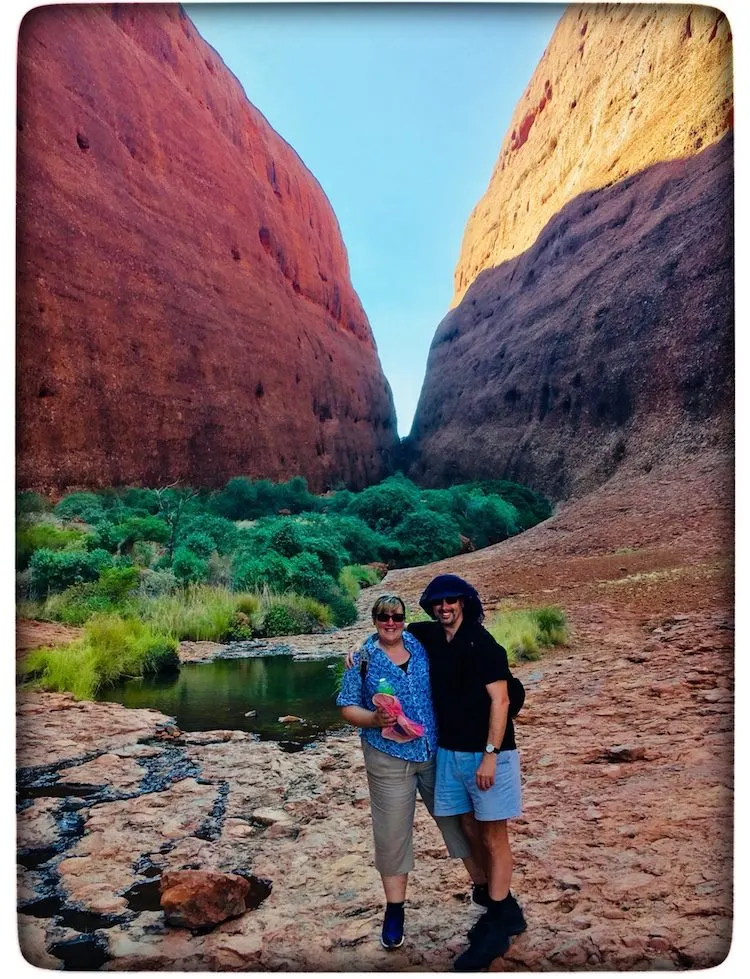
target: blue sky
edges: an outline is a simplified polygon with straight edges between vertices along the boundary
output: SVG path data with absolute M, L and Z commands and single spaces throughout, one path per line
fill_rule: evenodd
M 349 257 L 352 280 L 372 326 L 383 368 L 392 387 L 401 436 L 408 434 L 422 384 L 429 344 L 452 299 L 453 274 L 467 218 L 486 188 L 513 111 L 538 62 L 565 7 L 551 4 L 281 4 L 184 4 L 199 31 L 242 83 L 249 99 L 299 155 L 318 180 L 336 212 Z

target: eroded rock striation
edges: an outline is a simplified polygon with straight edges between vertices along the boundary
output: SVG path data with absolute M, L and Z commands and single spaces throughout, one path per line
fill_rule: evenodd
M 733 293 L 733 156 L 731 131 L 730 36 L 724 15 L 707 9 L 610 7 L 572 8 L 563 19 L 528 90 L 550 76 L 531 122 L 522 125 L 530 93 L 522 99 L 487 195 L 471 218 L 457 275 L 457 290 L 469 289 L 437 328 L 410 440 L 411 476 L 434 485 L 470 478 L 509 478 L 530 484 L 560 501 L 598 487 L 619 468 L 642 471 L 660 461 L 731 442 Z M 684 70 L 675 68 L 677 36 L 688 57 Z M 623 106 L 625 79 L 636 95 Z M 711 86 L 698 83 L 701 62 Z M 543 156 L 544 139 L 556 145 Z
M 179 6 L 39 7 L 24 18 L 19 41 L 18 185 L 18 480 L 21 486 L 45 490 L 132 483 L 156 485 L 176 480 L 215 486 L 238 474 L 284 479 L 302 473 L 317 491 L 337 481 L 360 487 L 387 474 L 396 434 L 392 400 L 365 314 L 350 282 L 347 257 L 335 216 L 319 184 L 294 152 L 248 101 L 240 85 Z

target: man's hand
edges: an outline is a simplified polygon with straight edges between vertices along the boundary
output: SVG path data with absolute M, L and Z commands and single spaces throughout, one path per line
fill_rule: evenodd
M 354 664 L 354 657 L 355 653 L 360 650 L 349 650 L 345 655 L 344 666 L 345 664 L 345 669 L 350 669 Z
M 476 774 L 476 782 L 479 790 L 484 791 L 488 789 L 494 784 L 496 771 L 497 755 L 486 753 L 481 762 Z

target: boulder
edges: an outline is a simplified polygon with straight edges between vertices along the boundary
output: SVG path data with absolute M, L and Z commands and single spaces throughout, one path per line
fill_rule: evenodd
M 245 898 L 249 889 L 248 881 L 238 875 L 204 870 L 167 871 L 161 878 L 160 887 L 161 906 L 168 924 L 195 930 L 213 927 L 223 921 L 243 914 L 246 909 Z

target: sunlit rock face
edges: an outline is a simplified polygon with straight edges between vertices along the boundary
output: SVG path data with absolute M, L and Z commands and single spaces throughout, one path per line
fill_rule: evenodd
M 368 321 L 350 282 L 347 256 L 335 215 L 318 183 L 289 145 L 272 129 L 179 6 L 40 7 L 24 18 L 19 41 L 18 185 L 18 477 L 21 486 L 45 490 L 124 484 L 161 484 L 177 480 L 211 487 L 239 474 L 283 480 L 302 473 L 316 491 L 339 482 L 359 487 L 386 475 L 397 438 L 391 392 L 383 374 Z
M 531 246 L 548 221 L 579 193 L 610 186 L 657 162 L 691 156 L 721 137 L 732 125 L 732 58 L 731 27 L 724 13 L 710 7 L 622 4 L 570 6 L 562 18 L 514 113 L 487 190 L 469 217 L 455 274 L 455 306 L 481 271 L 518 256 Z
M 677 458 L 709 446 L 731 444 L 733 291 L 731 90 L 729 84 L 731 45 L 726 18 L 706 8 L 641 8 L 612 6 L 570 9 L 563 18 L 517 111 L 488 192 L 470 219 L 457 272 L 458 302 L 437 328 L 410 440 L 411 476 L 435 484 L 470 478 L 512 478 L 532 485 L 558 500 L 583 494 L 622 469 L 642 472 L 665 458 Z M 537 109 L 532 121 L 522 124 L 534 99 Z

